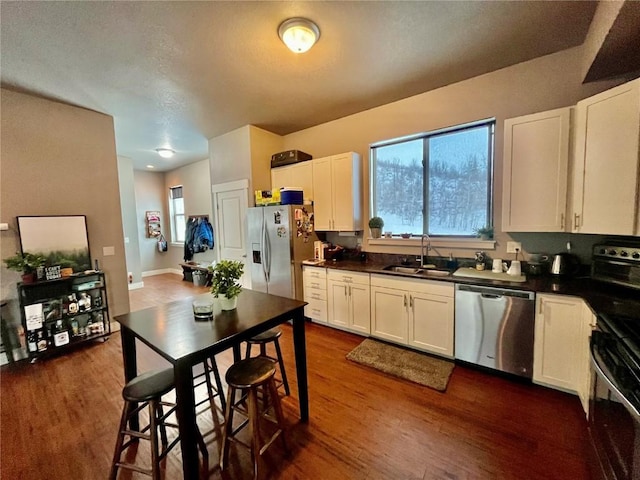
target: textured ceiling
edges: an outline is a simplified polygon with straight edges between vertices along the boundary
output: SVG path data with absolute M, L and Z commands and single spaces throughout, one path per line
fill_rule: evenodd
M 286 134 L 543 55 L 582 44 L 598 2 L 568 1 L 478 1 L 276 2 L 10 2 L 0 3 L 1 32 L 1 86 L 25 91 L 114 116 L 117 154 L 131 158 L 138 169 L 152 163 L 161 171 L 208 157 L 207 140 L 249 123 L 279 134 Z M 306 54 L 296 55 L 287 50 L 278 37 L 277 27 L 286 17 L 303 16 L 316 21 L 321 31 L 320 41 Z M 159 147 L 172 147 L 178 154 L 171 160 L 160 159 L 154 150 Z

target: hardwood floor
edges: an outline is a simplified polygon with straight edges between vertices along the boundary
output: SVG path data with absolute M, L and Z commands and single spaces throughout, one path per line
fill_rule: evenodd
M 308 324 L 307 337 L 310 404 L 310 422 L 305 425 L 297 422 L 297 385 L 295 380 L 291 328 L 284 324 L 281 343 L 291 386 L 291 396 L 283 399 L 290 453 L 287 457 L 278 441 L 267 451 L 262 478 L 383 480 L 400 479 L 587 479 L 587 433 L 585 420 L 577 397 L 529 384 L 524 384 L 457 365 L 445 394 L 348 362 L 344 356 L 362 341 L 362 337 L 314 324 Z M 98 343 L 60 357 L 38 363 L 2 367 L 1 375 L 0 477 L 8 479 L 100 479 L 108 475 L 122 403 L 123 370 L 120 337 L 116 333 L 105 343 Z M 191 286 L 173 274 L 145 278 L 145 289 L 130 292 L 132 309 L 208 290 Z M 249 454 L 232 446 L 232 466 L 223 476 L 216 467 L 211 470 L 210 478 L 251 478 Z M 181 479 L 179 447 L 168 456 L 164 479 Z M 139 347 L 140 369 L 159 368 L 164 360 Z M 211 467 L 218 462 L 218 441 L 208 436 Z M 230 351 L 217 356 L 222 373 L 232 362 Z M 209 415 L 198 417 L 202 431 L 212 426 Z M 140 462 L 150 457 L 142 444 L 137 455 Z M 144 477 L 122 473 L 120 479 Z

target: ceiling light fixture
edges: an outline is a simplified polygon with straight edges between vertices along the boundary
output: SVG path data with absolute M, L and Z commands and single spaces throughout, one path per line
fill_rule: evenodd
M 279 36 L 288 48 L 295 53 L 304 53 L 310 49 L 320 37 L 320 31 L 317 25 L 313 22 L 305 18 L 296 17 L 288 19 L 281 23 L 278 29 Z
M 160 148 L 156 149 L 156 151 L 161 157 L 166 158 L 170 158 L 174 156 L 175 152 L 174 150 L 166 148 Z

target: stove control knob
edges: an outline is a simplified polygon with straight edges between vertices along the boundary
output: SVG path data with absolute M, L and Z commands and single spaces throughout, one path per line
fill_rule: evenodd
M 632 258 L 636 259 L 640 259 L 640 254 L 639 252 L 635 252 L 632 254 Z
M 606 254 L 606 249 L 603 248 L 599 250 L 599 254 L 604 255 Z
M 628 256 L 628 252 L 623 250 L 623 251 L 620 252 L 620 256 L 622 257 L 626 257 Z
M 613 256 L 617 255 L 617 251 L 613 249 L 608 251 L 609 255 Z

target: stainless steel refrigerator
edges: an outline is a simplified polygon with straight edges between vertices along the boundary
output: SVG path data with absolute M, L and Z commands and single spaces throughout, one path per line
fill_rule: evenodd
M 303 300 L 302 261 L 313 258 L 313 249 L 314 241 L 318 240 L 313 224 L 313 207 L 306 205 L 280 205 L 276 206 L 258 207 L 248 208 L 248 262 L 252 285 L 251 289 L 285 297 Z

